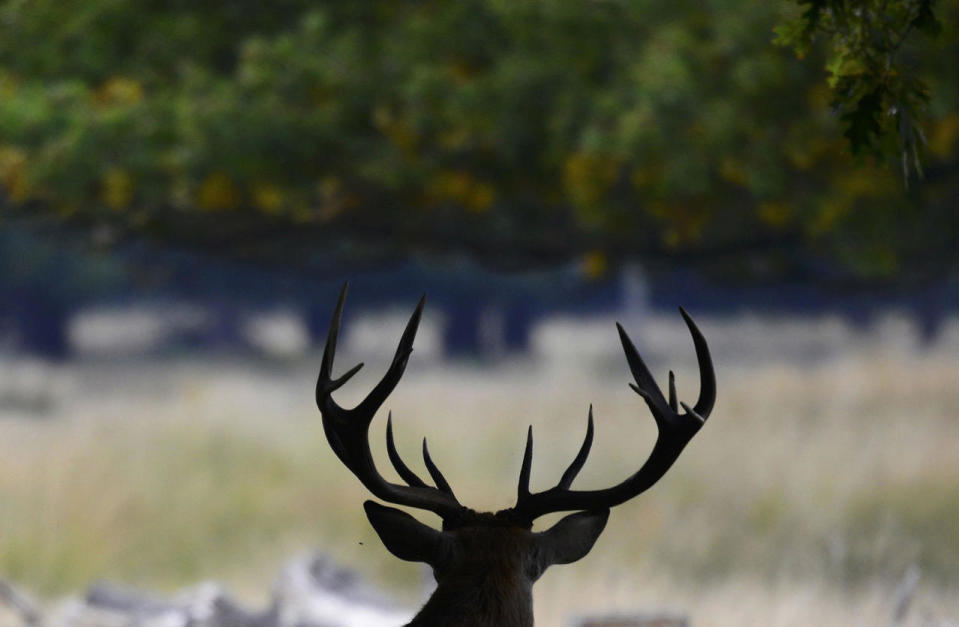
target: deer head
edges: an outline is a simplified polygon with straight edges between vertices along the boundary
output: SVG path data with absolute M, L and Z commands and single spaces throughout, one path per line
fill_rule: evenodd
M 577 455 L 554 487 L 534 494 L 529 489 L 533 439 L 530 427 L 519 477 L 516 505 L 494 513 L 479 513 L 461 504 L 431 457 L 424 438 L 423 458 L 434 485 L 427 484 L 404 463 L 394 445 L 391 415 L 386 424 L 387 450 L 391 463 L 406 485 L 388 482 L 375 467 L 367 435 L 372 418 L 400 380 L 408 360 L 426 299 L 421 299 L 407 325 L 387 373 L 360 404 L 349 410 L 338 405 L 331 396 L 363 366 L 359 364 L 335 380 L 332 376 L 333 361 L 347 286 L 343 286 L 334 312 L 317 383 L 316 398 L 328 442 L 337 456 L 374 496 L 390 503 L 433 512 L 444 521 L 438 531 L 400 510 L 366 500 L 364 506 L 369 520 L 388 550 L 400 559 L 428 563 L 439 586 L 409 626 L 506 627 L 532 627 L 532 585 L 550 565 L 572 563 L 587 554 L 606 525 L 610 508 L 635 497 L 655 484 L 667 471 L 710 414 L 715 400 L 715 378 L 707 343 L 686 311 L 679 309 L 692 335 L 700 370 L 700 396 L 693 407 L 677 401 L 673 372 L 669 373 L 668 399 L 663 395 L 623 327 L 616 325 L 634 381 L 629 386 L 646 402 L 658 426 L 658 437 L 647 460 L 635 473 L 615 486 L 596 490 L 573 490 L 570 486 L 587 459 L 593 437 L 593 419 L 590 407 L 585 438 Z M 533 521 L 547 513 L 573 512 L 545 531 L 532 532 Z

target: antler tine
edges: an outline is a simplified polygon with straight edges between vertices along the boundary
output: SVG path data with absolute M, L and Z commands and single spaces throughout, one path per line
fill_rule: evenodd
M 527 439 L 517 488 L 518 500 L 522 500 L 530 495 L 529 488 L 529 482 L 531 474 L 532 457 L 533 449 L 533 435 L 532 424 L 528 429 Z
M 357 412 L 373 414 L 378 409 L 393 390 L 401 378 L 413 349 L 412 347 L 424 307 L 426 297 L 424 293 L 410 318 L 398 344 L 397 350 L 386 374 L 361 403 L 357 407 Z
M 664 408 L 668 405 L 659 387 L 629 336 L 620 323 L 616 322 L 616 326 L 626 357 L 628 365 L 636 383 L 629 386 L 646 400 L 647 404 L 658 409 Z
M 409 486 L 416 487 L 428 487 L 426 483 L 407 466 L 397 452 L 395 445 L 392 428 L 391 411 L 388 416 L 386 435 L 387 452 L 392 464 L 397 472 Z
M 681 405 L 687 414 L 698 420 L 700 425 L 704 424 L 708 416 L 704 417 L 697 413 L 694 409 L 689 407 L 686 403 L 680 402 Z
M 669 406 L 672 411 L 676 412 L 678 411 L 677 398 L 675 383 L 675 377 L 674 373 L 671 369 L 668 374 L 669 388 Z
M 568 489 L 577 475 L 584 465 L 590 451 L 593 439 L 594 428 L 593 419 L 593 409 L 591 404 L 589 407 L 587 430 L 584 440 L 578 453 L 565 472 L 557 485 L 557 488 L 564 489 Z
M 457 515 L 462 509 L 445 480 L 429 459 L 427 465 L 439 488 L 429 487 L 403 463 L 396 450 L 392 434 L 391 417 L 387 424 L 387 450 L 393 466 L 408 485 L 394 484 L 387 481 L 380 475 L 373 461 L 368 439 L 369 427 L 374 415 L 398 383 L 405 369 L 425 303 L 425 296 L 421 298 L 406 327 L 387 372 L 366 397 L 353 409 L 344 409 L 332 399 L 331 393 L 340 387 L 358 371 L 362 364 L 351 369 L 335 381 L 331 375 L 341 319 L 348 285 L 344 284 L 333 313 L 316 388 L 316 401 L 322 415 L 324 431 L 331 448 L 348 469 L 376 496 L 390 502 L 431 511 L 444 518 Z
M 352 469 L 351 455 L 344 438 L 333 427 L 333 423 L 347 423 L 349 428 L 356 429 L 355 425 L 348 419 L 352 412 L 347 412 L 332 399 L 331 393 L 343 385 L 362 367 L 362 363 L 355 366 L 338 379 L 332 379 L 332 370 L 343 309 L 349 285 L 347 281 L 341 289 L 334 311 L 325 345 L 315 391 L 316 403 L 324 418 L 324 429 L 331 447 L 342 462 Z M 368 427 L 368 421 L 364 427 Z
M 586 435 L 579 451 L 562 476 L 555 489 L 567 490 L 584 465 L 590 451 L 594 433 L 592 404 L 589 409 Z M 529 483 L 531 472 L 533 445 L 533 433 L 530 425 L 518 484 L 518 500 L 521 501 L 530 496 Z
M 689 330 L 693 340 L 700 372 L 700 391 L 698 399 L 694 407 L 694 413 L 702 417 L 703 422 L 708 417 L 714 405 L 716 396 L 716 383 L 715 374 L 707 342 L 695 323 L 684 308 L 680 307 L 679 310 Z
M 426 439 L 424 436 L 422 447 L 424 462 L 430 475 L 433 479 L 436 486 L 443 493 L 447 494 L 455 499 L 455 496 L 451 487 L 439 469 L 433 461 L 429 453 Z
M 342 288 L 334 312 L 330 329 L 325 346 L 316 388 L 316 399 L 318 404 L 323 400 L 333 402 L 328 394 L 342 386 L 363 367 L 364 363 L 359 363 L 337 379 L 333 380 L 331 375 L 333 362 L 335 354 L 341 318 L 349 283 L 345 283 Z
M 345 282 L 341 289 L 333 314 L 324 349 L 319 376 L 321 380 L 329 380 L 331 377 L 332 363 L 335 355 L 335 351 L 341 318 L 349 283 Z
M 706 341 L 687 313 L 680 309 L 692 335 L 700 368 L 701 393 L 693 408 L 677 400 L 674 374 L 669 372 L 669 399 L 665 398 L 625 330 L 617 322 L 617 327 L 629 367 L 635 379 L 629 386 L 645 400 L 657 424 L 658 436 L 651 452 L 641 467 L 631 476 L 613 487 L 598 490 L 578 491 L 568 489 L 585 462 L 592 441 L 593 425 L 591 407 L 587 435 L 579 453 L 556 486 L 543 492 L 532 494 L 521 489 L 513 512 L 529 521 L 550 512 L 605 509 L 623 503 L 648 489 L 660 479 L 676 460 L 686 445 L 702 426 L 715 403 L 715 377 Z M 527 458 L 531 456 L 531 443 L 527 443 Z M 524 457 L 524 473 L 528 475 L 527 461 Z M 679 413 L 678 406 L 684 408 L 684 413 Z M 521 476 L 521 488 L 525 483 Z

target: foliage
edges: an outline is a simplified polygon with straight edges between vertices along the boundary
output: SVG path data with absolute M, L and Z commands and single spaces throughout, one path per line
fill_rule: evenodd
M 881 154 L 889 151 L 888 138 L 897 137 L 904 175 L 908 176 L 910 167 L 921 173 L 919 154 L 920 144 L 925 142 L 920 122 L 929 100 L 929 85 L 918 73 L 914 39 L 920 34 L 936 35 L 942 32 L 942 24 L 936 15 L 934 0 L 797 0 L 804 8 L 802 15 L 778 27 L 779 42 L 794 47 L 801 56 L 808 52 L 815 37 L 824 36 L 829 40 L 830 50 L 827 63 L 828 81 L 845 128 L 844 133 L 855 153 L 872 152 Z
M 957 128 L 956 73 L 929 61 L 916 76 L 934 87 L 930 102 L 928 184 L 906 191 L 879 160 L 855 160 L 845 153 L 816 68 L 771 45 L 773 26 L 788 19 L 792 3 L 754 0 L 598 2 L 334 2 L 210 3 L 88 1 L 79 8 L 50 0 L 0 0 L 0 178 L 10 210 L 89 226 L 101 239 L 135 233 L 230 253 L 304 263 L 314 254 L 400 254 L 411 250 L 466 251 L 494 264 L 549 263 L 584 257 L 608 268 L 621 258 L 700 263 L 733 274 L 823 273 L 869 277 L 940 274 L 955 265 L 956 252 L 945 236 L 959 226 L 948 204 L 956 188 Z M 864 116 L 844 111 L 859 147 L 885 128 L 886 116 Z M 843 77 L 842 84 L 862 102 L 865 83 Z M 868 113 L 889 99 L 884 91 L 862 105 Z M 955 29 L 944 19 L 943 40 L 956 45 Z M 904 93 L 918 98 L 918 82 L 902 79 Z M 951 0 L 936 9 L 943 16 L 959 3 Z

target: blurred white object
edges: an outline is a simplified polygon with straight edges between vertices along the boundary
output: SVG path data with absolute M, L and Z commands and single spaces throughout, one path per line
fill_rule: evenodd
M 322 554 L 295 557 L 283 570 L 275 586 L 270 606 L 261 612 L 245 608 L 231 598 L 218 583 L 206 582 L 185 590 L 171 599 L 164 599 L 129 588 L 108 583 L 93 583 L 83 597 L 71 597 L 57 602 L 49 612 L 40 611 L 38 604 L 12 586 L 0 580 L 0 611 L 1 619 L 21 620 L 16 625 L 37 625 L 45 627 L 394 627 L 407 623 L 414 614 L 412 610 L 399 606 L 391 599 L 368 584 L 357 574 L 341 567 Z
M 290 562 L 282 573 L 275 589 L 273 603 L 277 616 L 276 626 L 281 627 L 293 627 L 299 625 L 322 625 L 332 627 L 395 627 L 409 622 L 415 613 L 411 610 L 402 608 L 361 580 L 357 574 L 341 567 L 324 555 L 312 555 L 297 558 Z

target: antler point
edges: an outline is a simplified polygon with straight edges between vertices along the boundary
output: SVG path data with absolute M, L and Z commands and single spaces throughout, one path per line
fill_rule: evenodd
M 695 418 L 702 424 L 706 423 L 706 418 L 702 416 L 692 408 L 690 408 L 685 402 L 680 402 L 680 404 L 687 414 Z

